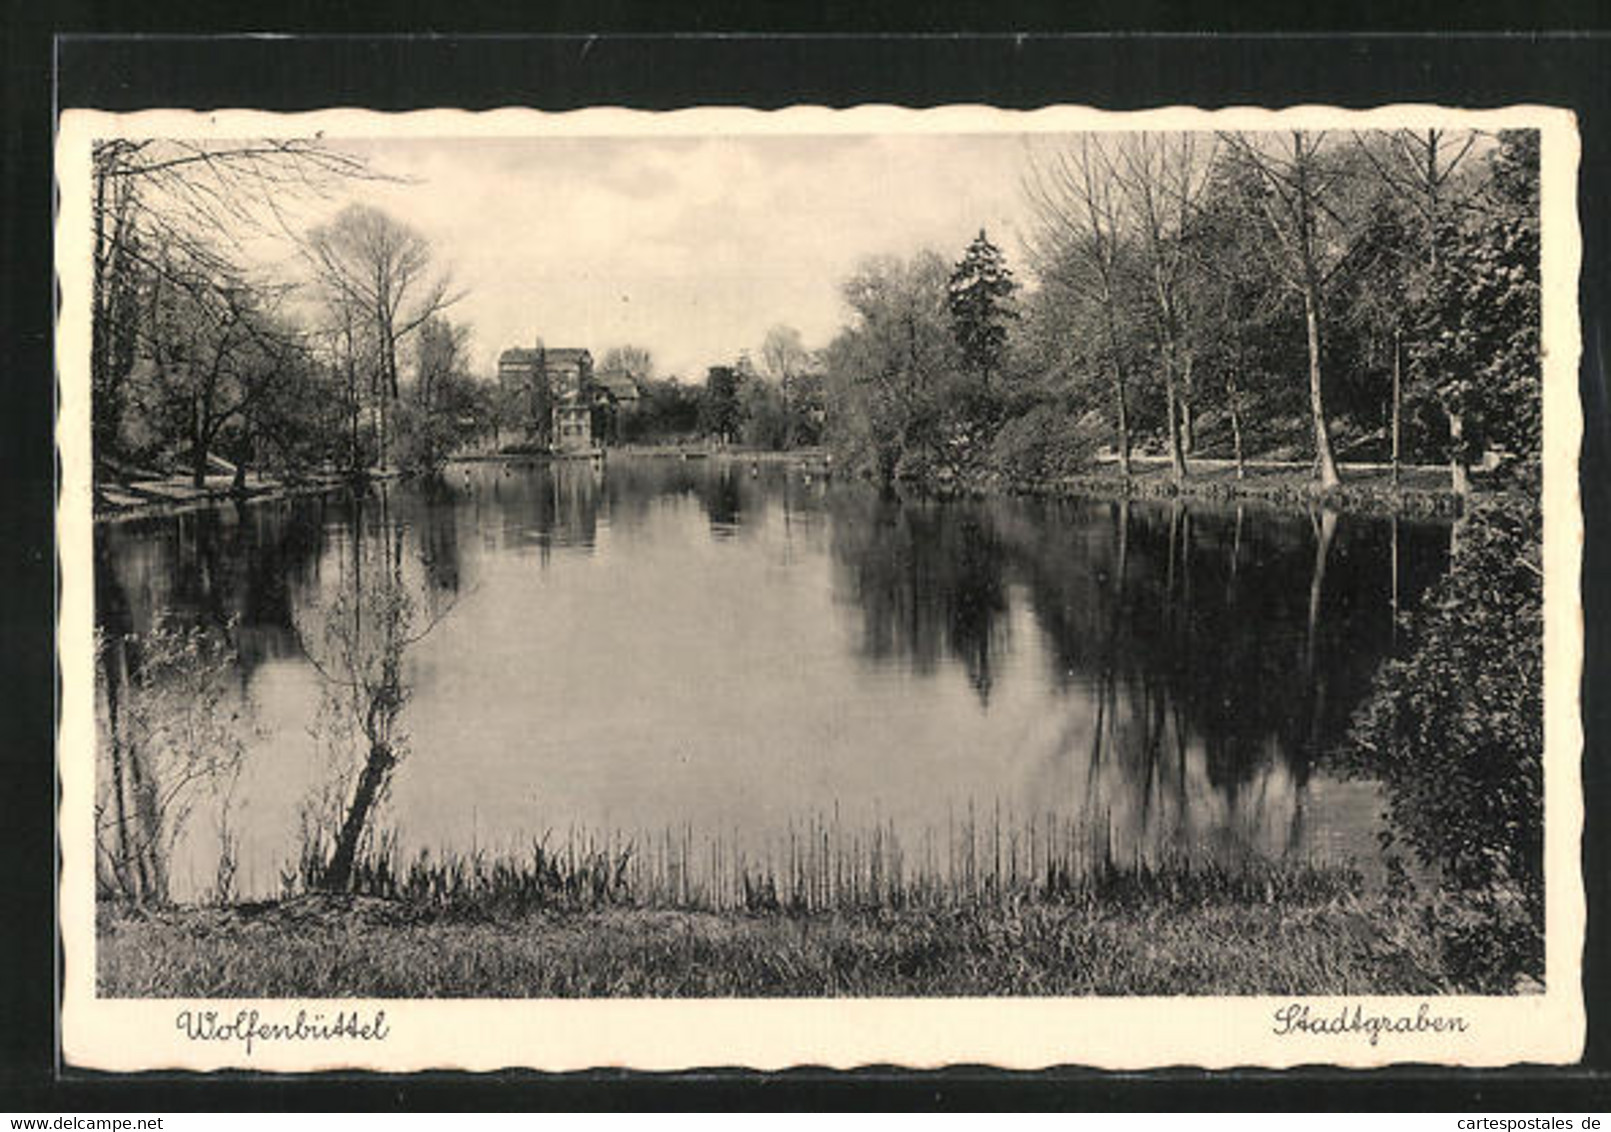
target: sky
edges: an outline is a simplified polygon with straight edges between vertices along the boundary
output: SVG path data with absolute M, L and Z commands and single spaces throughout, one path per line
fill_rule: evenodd
M 758 360 L 766 330 L 779 323 L 796 327 L 810 348 L 824 347 L 849 317 L 837 287 L 862 258 L 875 254 L 909 255 L 928 246 L 955 262 L 983 226 L 1021 279 L 1029 273 L 1022 253 L 1028 218 L 1020 181 L 1031 143 L 1020 135 L 745 136 L 480 139 L 381 139 L 339 143 L 402 181 L 353 183 L 348 194 L 320 201 L 310 217 L 331 216 L 352 198 L 376 205 L 423 234 L 464 295 L 449 316 L 472 327 L 471 358 L 476 373 L 491 377 L 500 351 L 513 346 L 586 347 L 600 360 L 608 347 L 630 343 L 650 349 L 659 374 L 700 382 L 707 366 L 731 362 L 745 348 Z

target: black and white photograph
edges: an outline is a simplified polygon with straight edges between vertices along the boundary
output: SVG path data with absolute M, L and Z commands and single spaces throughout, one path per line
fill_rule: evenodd
M 64 112 L 57 154 L 62 578 L 60 751 L 65 1054 L 90 1068 L 567 1068 L 982 1063 L 1008 1067 L 1565 1062 L 1583 1049 L 1577 319 L 1576 127 L 1566 111 L 1399 106 L 1365 110 L 998 111 L 987 107 L 451 113 Z

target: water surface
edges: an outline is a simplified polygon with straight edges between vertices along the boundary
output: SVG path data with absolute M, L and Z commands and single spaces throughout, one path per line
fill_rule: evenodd
M 109 633 L 144 632 L 160 609 L 227 629 L 238 654 L 238 696 L 253 709 L 249 757 L 231 802 L 244 895 L 273 894 L 296 851 L 301 811 L 332 783 L 331 749 L 321 730 L 323 617 L 370 556 L 392 553 L 429 629 L 405 654 L 407 746 L 381 819 L 405 849 L 519 848 L 547 831 L 592 830 L 651 840 L 675 829 L 764 853 L 813 819 L 832 814 L 846 829 L 892 829 L 914 853 L 933 853 L 963 821 L 1020 831 L 1038 821 L 1098 828 L 1119 859 L 1327 859 L 1373 868 L 1382 802 L 1377 785 L 1328 771 L 1328 759 L 1393 637 L 1393 609 L 1412 607 L 1446 564 L 1447 526 L 1258 508 L 1106 501 L 902 501 L 857 485 L 808 480 L 797 468 L 743 461 L 613 457 L 606 466 L 455 465 L 444 487 L 388 486 L 357 496 L 304 497 L 98 526 L 97 618 Z M 173 872 L 176 897 L 199 896 L 212 878 L 218 822 L 199 807 Z

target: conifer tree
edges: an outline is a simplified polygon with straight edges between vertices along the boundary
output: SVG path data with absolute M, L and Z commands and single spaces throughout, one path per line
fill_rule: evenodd
M 1007 340 L 1007 322 L 1017 317 L 1009 302 L 1017 286 L 999 248 L 992 244 L 982 228 L 953 271 L 948 284 L 948 300 L 953 332 L 968 367 L 979 374 L 987 388 L 992 374 L 999 369 Z

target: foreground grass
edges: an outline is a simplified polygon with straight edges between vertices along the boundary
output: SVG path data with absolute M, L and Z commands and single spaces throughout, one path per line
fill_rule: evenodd
M 107 997 L 529 997 L 1114 995 L 1443 993 L 1463 989 L 1443 971 L 1423 919 L 1402 905 L 1351 895 L 1306 905 L 1160 902 L 1116 909 L 1085 903 L 1031 902 L 1009 905 L 811 913 L 722 913 L 624 908 L 530 914 L 480 922 L 430 915 L 404 902 L 362 897 L 308 896 L 268 905 L 144 912 L 104 905 L 98 918 L 98 988 Z

